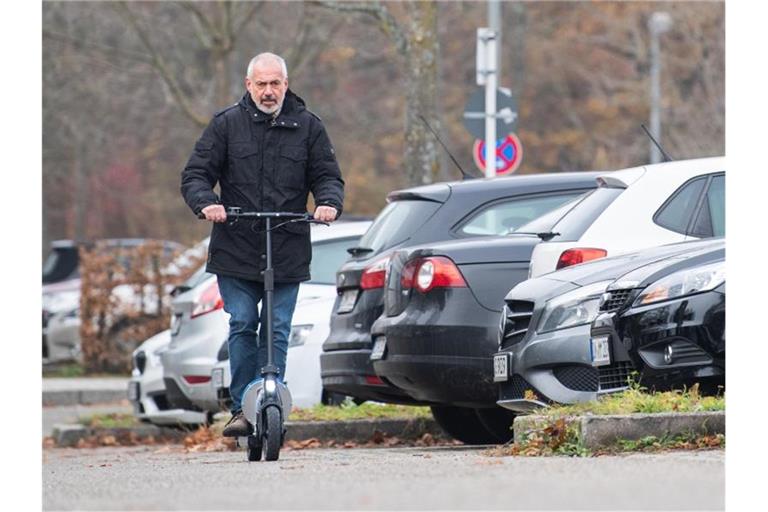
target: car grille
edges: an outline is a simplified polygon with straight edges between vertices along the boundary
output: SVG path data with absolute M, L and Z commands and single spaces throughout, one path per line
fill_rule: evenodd
M 630 361 L 619 361 L 603 367 L 599 367 L 599 387 L 600 391 L 607 391 L 625 388 L 629 386 L 629 379 L 635 368 Z
M 576 365 L 556 367 L 553 371 L 554 376 L 566 387 L 572 390 L 588 392 L 607 391 L 626 388 L 628 384 L 628 380 L 634 370 L 632 363 L 628 361 L 619 361 L 606 366 L 595 368 L 590 366 Z
M 506 315 L 506 320 L 500 345 L 502 349 L 509 347 L 523 340 L 529 328 L 534 306 L 534 302 L 511 300 L 507 302 L 502 314 Z
M 599 309 L 600 312 L 612 312 L 618 310 L 627 303 L 633 292 L 633 289 L 628 289 L 614 290 L 606 293 L 607 298 L 601 301 Z
M 553 372 L 556 378 L 566 387 L 573 390 L 580 391 L 595 392 L 598 390 L 599 382 L 598 370 L 593 367 L 578 365 L 564 366 L 555 368 Z
M 137 353 L 134 357 L 134 367 L 138 370 L 140 374 L 144 373 L 146 366 L 147 357 L 145 352 L 142 350 Z

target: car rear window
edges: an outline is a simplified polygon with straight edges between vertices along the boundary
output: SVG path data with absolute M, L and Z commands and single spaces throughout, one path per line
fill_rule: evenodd
M 326 284 L 335 285 L 336 281 L 336 272 L 339 268 L 349 257 L 347 249 L 358 244 L 359 237 L 351 237 L 338 240 L 314 243 L 312 247 L 313 253 L 310 269 L 311 278 L 309 282 L 316 284 Z
M 466 236 L 476 236 L 503 235 L 513 231 L 525 224 L 558 207 L 572 199 L 580 193 L 573 192 L 566 194 L 558 194 L 510 198 L 506 198 L 484 208 L 473 216 L 459 229 L 459 233 Z
M 517 229 L 517 233 L 533 233 L 554 232 L 560 235 L 556 237 L 556 241 L 577 241 L 607 207 L 622 193 L 624 189 L 611 187 L 600 187 L 583 195 Z
M 676 191 L 672 195 L 658 211 L 654 217 L 654 221 L 659 225 L 667 229 L 682 234 L 686 234 L 688 226 L 698 204 L 701 193 L 707 181 L 707 177 L 701 177 L 687 182 Z
M 398 244 L 406 240 L 433 215 L 442 203 L 422 200 L 398 200 L 390 203 L 381 211 L 367 231 L 360 240 L 359 246 L 373 250 L 364 254 L 365 259 Z

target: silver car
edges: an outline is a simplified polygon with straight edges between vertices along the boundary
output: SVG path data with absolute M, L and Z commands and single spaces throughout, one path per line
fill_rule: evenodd
M 132 354 L 133 366 L 132 375 L 128 385 L 128 397 L 133 407 L 134 415 L 140 420 L 158 425 L 195 425 L 204 423 L 208 419 L 205 413 L 171 407 L 168 401 L 163 380 L 163 371 L 159 355 L 162 350 L 166 349 L 171 340 L 170 330 L 166 330 L 151 337 L 141 344 Z
M 161 353 L 165 385 L 169 400 L 174 407 L 200 411 L 217 411 L 219 407 L 216 395 L 212 393 L 211 370 L 217 362 L 217 354 L 228 337 L 228 325 L 229 315 L 224 312 L 216 277 L 210 274 L 206 274 L 197 286 L 177 296 L 172 304 L 171 340 L 168 349 Z M 337 222 L 329 226 L 313 225 L 311 229 L 313 256 L 310 271 L 313 279 L 299 288 L 298 302 L 317 296 L 316 286 L 327 286 L 335 295 L 335 272 L 348 256 L 346 249 L 354 246 L 370 224 L 370 220 L 369 221 Z

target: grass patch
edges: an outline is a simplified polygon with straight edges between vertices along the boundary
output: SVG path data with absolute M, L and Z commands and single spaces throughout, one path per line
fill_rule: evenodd
M 294 408 L 289 417 L 289 421 L 340 421 L 376 418 L 427 418 L 432 416 L 429 407 L 423 407 L 389 404 L 383 404 L 367 402 L 357 406 L 354 402 L 348 401 L 339 406 L 333 406 L 319 405 L 305 409 Z
M 68 378 L 81 377 L 85 376 L 85 370 L 83 366 L 77 363 L 70 363 L 68 364 L 52 365 L 49 367 L 43 367 L 43 371 L 42 373 L 44 378 Z
M 111 413 L 107 414 L 97 414 L 81 418 L 79 421 L 83 425 L 92 428 L 128 428 L 138 426 L 139 424 L 138 420 L 131 414 L 117 413 Z
M 666 436 L 659 438 L 655 436 L 647 436 L 638 440 L 619 440 L 616 447 L 613 449 L 606 450 L 606 453 L 619 452 L 651 452 L 676 449 L 696 449 L 719 448 L 725 448 L 725 437 L 723 434 L 709 435 L 698 435 L 692 432 L 670 436 Z
M 696 412 L 725 411 L 725 395 L 715 396 L 702 396 L 699 392 L 699 388 L 697 384 L 688 389 L 682 391 L 650 392 L 634 383 L 630 388 L 622 392 L 603 396 L 597 400 L 565 406 L 561 405 L 546 408 L 536 411 L 537 415 L 549 416 L 553 417 L 583 415 L 587 414 L 604 415 L 641 413 Z

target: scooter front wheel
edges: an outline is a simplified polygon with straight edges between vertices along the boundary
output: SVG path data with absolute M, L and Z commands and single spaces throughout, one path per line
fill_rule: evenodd
M 266 427 L 264 437 L 265 459 L 268 461 L 274 461 L 278 460 L 282 441 L 282 421 L 280 412 L 278 408 L 274 406 L 268 406 L 265 411 L 265 419 Z
M 263 446 L 259 439 L 255 436 L 252 435 L 248 437 L 247 456 L 248 461 L 260 461 L 261 459 Z

